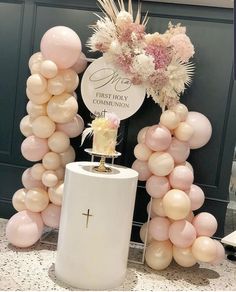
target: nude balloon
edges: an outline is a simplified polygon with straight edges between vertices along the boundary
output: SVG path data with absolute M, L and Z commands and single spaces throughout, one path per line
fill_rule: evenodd
M 136 145 L 134 149 L 134 156 L 139 160 L 143 161 L 147 161 L 152 153 L 152 150 L 149 149 L 146 145 L 147 144 L 142 143 L 142 144 L 140 143 Z
M 56 125 L 56 129 L 59 131 L 63 132 L 70 138 L 74 138 L 78 136 L 83 132 L 84 126 L 84 122 L 81 116 L 77 114 L 70 122 L 66 123 L 61 123 Z
M 18 212 L 26 209 L 25 202 L 25 198 L 27 191 L 28 190 L 24 188 L 20 188 L 22 189 L 17 190 L 14 194 L 12 198 L 12 202 L 13 206 Z
M 59 123 L 65 123 L 69 122 L 73 119 L 76 114 L 78 110 L 78 104 L 75 98 L 71 95 L 67 93 L 63 93 L 63 94 L 57 96 L 53 96 L 49 102 L 48 101 L 47 109 L 47 113 L 51 120 L 52 119 L 54 122 Z
M 51 186 L 48 190 L 49 197 L 51 202 L 56 205 L 60 206 L 62 205 L 63 193 L 64 187 L 64 183 L 63 181 L 59 181 L 56 185 L 57 186 L 52 187 Z
M 42 163 L 37 163 L 35 164 L 31 167 L 31 171 L 30 172 L 32 177 L 37 180 L 41 180 L 42 178 L 42 176 L 46 169 L 43 167 Z
M 27 104 L 26 108 L 28 115 L 29 113 L 30 118 L 34 119 L 40 116 L 46 115 L 47 113 L 46 108 L 46 104 L 42 104 L 40 105 L 36 104 L 31 101 L 30 100 Z
M 171 110 L 175 112 L 179 118 L 181 122 L 182 121 L 185 121 L 188 115 L 188 111 L 187 107 L 183 104 L 182 103 L 178 103 L 172 107 L 171 106 Z
M 132 169 L 136 170 L 138 173 L 139 174 L 138 179 L 140 181 L 146 181 L 152 174 L 150 170 L 149 169 L 148 164 L 147 162 L 136 159 L 133 163 L 132 165 Z
M 78 74 L 82 73 L 86 68 L 87 66 L 87 60 L 85 54 L 82 52 L 81 52 L 76 62 L 71 68 L 72 69 Z
M 56 126 L 54 122 L 47 116 L 38 116 L 32 123 L 32 130 L 34 135 L 40 138 L 49 138 L 54 132 L 56 128 Z
M 212 262 L 216 258 L 217 252 L 216 244 L 215 244 L 214 240 L 209 237 L 203 236 L 199 236 L 201 237 L 196 238 L 192 246 L 192 251 L 193 255 L 198 261 L 205 262 Z
M 171 142 L 171 134 L 169 130 L 165 127 L 160 125 L 155 125 L 151 127 L 150 126 L 146 133 L 145 138 L 145 142 L 146 144 L 151 150 L 156 151 L 161 151 L 166 150 L 169 146 Z
M 196 232 L 194 227 L 191 223 L 186 220 L 179 220 L 177 221 L 172 223 L 169 228 L 169 237 L 171 242 L 176 246 L 182 248 L 186 248 L 191 246 L 196 238 Z
M 197 215 L 194 218 L 192 223 L 196 230 L 198 236 L 209 236 L 209 237 L 213 236 L 217 229 L 218 225 L 216 218 L 211 214 L 207 212 L 202 212 Z
M 48 82 L 47 90 L 50 94 L 55 95 L 59 95 L 66 91 L 66 85 L 62 74 L 58 74 L 53 78 L 49 79 Z
M 44 210 L 48 205 L 49 203 L 49 199 L 48 194 L 44 189 L 38 188 L 33 188 L 26 193 L 25 202 L 27 209 L 33 212 L 40 212 Z
M 65 174 L 65 168 L 63 167 L 59 167 L 59 168 L 55 170 L 55 172 L 59 180 L 65 179 L 64 178 Z
M 216 255 L 213 261 L 210 262 L 210 264 L 215 265 L 217 265 L 221 263 L 225 260 L 225 251 L 224 247 L 218 240 L 214 240 L 214 242 L 216 246 Z
M 137 142 L 140 143 L 145 143 L 145 139 L 147 130 L 151 127 L 145 127 L 141 129 L 138 133 L 137 138 Z
M 146 185 L 146 190 L 149 195 L 154 198 L 162 198 L 170 189 L 170 185 L 168 179 L 165 177 L 161 177 L 153 175 L 147 180 Z
M 58 182 L 58 178 L 55 171 L 51 170 L 48 170 L 44 172 L 42 176 L 42 183 L 47 187 L 51 187 L 55 186 Z
M 40 47 L 42 53 L 45 58 L 51 60 L 56 63 L 56 64 L 60 69 L 64 69 L 69 68 L 75 64 L 81 52 L 81 43 L 80 39 L 76 33 L 71 29 L 67 27 L 63 26 L 55 26 L 47 31 L 43 36 L 41 40 Z
M 38 104 L 43 104 L 48 102 L 52 96 L 46 89 L 43 93 L 39 94 L 34 94 L 27 88 L 26 90 L 26 94 L 27 96 L 33 103 Z
M 189 112 L 186 122 L 188 124 L 193 128 L 194 132 L 192 136 L 189 141 L 188 140 L 191 149 L 197 149 L 202 147 L 207 144 L 211 137 L 212 133 L 212 127 L 210 122 L 207 117 L 200 113 L 196 112 Z
M 151 201 L 148 202 L 150 203 L 148 203 L 146 208 L 148 216 L 150 212 L 150 218 L 153 218 L 157 216 L 158 215 L 154 213 L 153 208 L 153 203 L 152 206 L 151 205 Z M 151 210 L 150 207 L 150 205 L 151 206 Z
M 151 242 L 152 238 L 152 237 L 148 231 L 147 230 L 147 222 L 146 222 L 141 226 L 140 231 L 139 233 L 140 237 L 141 240 L 144 244 L 146 236 L 146 232 L 148 232 L 147 237 L 147 244 L 149 244 Z
M 180 166 L 176 166 L 170 174 L 169 177 L 169 181 L 172 188 L 183 190 L 188 190 L 191 186 L 193 182 L 194 179 L 192 171 L 187 167 L 186 166 L 178 165 Z
M 61 207 L 55 205 L 50 203 L 47 207 L 47 208 L 43 210 L 41 214 L 42 218 L 43 221 L 46 226 L 53 228 L 59 228 L 60 220 L 61 211 Z
M 183 267 L 190 267 L 194 266 L 197 262 L 195 257 L 193 256 L 192 252 L 191 247 L 183 248 L 177 247 L 173 245 L 173 257 L 177 264 L 178 264 Z
M 160 121 L 161 125 L 165 126 L 167 129 L 172 130 L 178 127 L 179 123 L 180 123 L 180 119 L 179 117 L 174 111 L 170 110 L 166 110 L 161 114 Z
M 31 136 L 33 134 L 32 129 L 32 121 L 29 115 L 25 115 L 27 116 L 23 117 L 20 123 L 20 130 L 22 134 L 26 137 Z
M 70 145 L 70 140 L 68 136 L 63 132 L 59 131 L 55 131 L 49 138 L 48 141 L 48 145 L 50 149 L 54 152 L 59 153 L 66 151 Z
M 71 92 L 75 91 L 79 84 L 79 78 L 77 74 L 74 70 L 70 69 L 66 69 L 68 70 L 63 70 L 61 73 L 63 78 L 66 89 L 66 92 L 73 93 Z
M 191 208 L 192 210 L 196 210 L 200 208 L 203 204 L 205 200 L 205 196 L 204 193 L 200 187 L 194 184 L 192 184 L 189 190 L 186 192 L 190 199 L 191 203 Z
M 72 146 L 69 146 L 67 150 L 64 152 L 60 153 L 61 163 L 61 165 L 65 167 L 66 165 L 67 164 L 74 161 L 76 156 L 75 152 Z
M 177 189 L 173 189 L 169 191 L 168 191 L 166 195 L 162 198 L 163 207 L 165 214 L 170 218 L 174 220 L 179 220 L 183 219 L 189 215 L 191 208 L 191 204 L 190 200 L 185 192 L 182 191 Z
M 47 152 L 49 153 L 45 154 L 42 160 L 42 163 L 45 169 L 50 170 L 55 170 L 59 168 L 61 164 L 61 159 L 58 153 L 52 152 Z
M 30 70 L 32 66 L 34 63 L 41 63 L 43 60 L 44 59 L 42 53 L 40 52 L 36 52 L 38 53 L 34 53 L 30 58 L 28 63 L 29 67 Z
M 156 199 L 156 198 L 152 200 L 152 211 L 157 215 L 161 217 L 165 217 L 166 215 L 163 205 L 163 200 L 161 199 Z
M 57 65 L 52 61 L 50 60 L 45 60 L 44 62 L 43 60 L 40 66 L 40 71 L 41 75 L 45 76 L 43 77 L 50 79 L 48 78 L 53 78 L 57 75 L 58 71 Z
M 172 157 L 169 153 L 165 152 L 155 152 L 149 157 L 148 164 L 150 170 L 154 175 L 159 176 L 165 176 L 171 173 L 171 172 L 174 168 L 174 161 Z
M 40 74 L 32 74 L 27 80 L 27 87 L 30 92 L 32 92 L 32 94 L 41 94 L 46 90 L 47 86 L 47 82 L 45 78 Z
M 33 135 L 28 137 L 22 142 L 21 149 L 21 151 L 24 158 L 30 161 L 38 161 L 42 159 L 43 157 L 49 150 L 48 146 L 47 141 L 46 139 L 39 138 Z
M 149 223 L 149 232 L 153 239 L 160 241 L 164 241 L 169 239 L 169 232 L 170 222 L 167 218 L 161 217 L 156 217 L 152 219 L 151 219 Z
M 170 264 L 172 260 L 172 245 L 169 240 L 167 241 L 157 241 L 153 240 L 148 246 L 146 250 L 145 256 L 146 262 L 148 266 L 155 270 L 162 270 L 168 267 Z
M 38 241 L 42 234 L 44 225 L 40 214 L 38 213 L 31 212 L 28 210 L 24 210 L 22 211 L 17 213 L 11 217 L 7 224 L 6 229 L 6 236 L 8 241 L 13 245 L 21 248 L 25 248 L 31 246 Z
M 185 162 L 185 161 L 188 157 L 190 153 L 190 148 L 188 143 L 177 140 L 179 139 L 173 138 L 171 143 L 169 147 L 166 151 L 172 156 L 176 164 L 179 164 Z
M 34 188 L 44 188 L 44 186 L 41 181 L 42 180 L 37 180 L 32 177 L 31 172 L 31 168 L 29 168 L 25 170 L 22 175 L 22 182 L 23 186 L 27 189 Z
M 30 69 L 30 73 L 32 74 L 36 74 L 40 73 L 40 70 L 41 62 L 36 62 L 34 63 L 33 63 Z
M 185 122 L 181 122 L 178 126 L 174 131 L 174 134 L 177 139 L 181 141 L 187 142 L 192 137 L 194 133 L 194 131 L 193 127 L 188 124 Z

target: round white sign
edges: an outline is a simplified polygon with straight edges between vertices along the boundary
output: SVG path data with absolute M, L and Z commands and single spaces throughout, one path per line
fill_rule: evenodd
M 116 68 L 103 57 L 101 57 L 91 63 L 84 73 L 81 85 L 81 91 L 83 100 L 88 109 L 94 114 L 97 115 L 105 114 L 105 112 L 113 112 L 122 120 L 132 116 L 141 106 L 144 100 L 146 91 L 144 86 L 140 85 L 133 85 L 131 81 L 123 72 Z

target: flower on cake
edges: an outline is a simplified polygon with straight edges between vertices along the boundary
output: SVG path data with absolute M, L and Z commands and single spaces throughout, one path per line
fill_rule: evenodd
M 131 1 L 128 2 L 128 10 L 125 9 L 124 1 L 120 0 L 117 7 L 113 1 L 102 0 L 98 0 L 105 15 L 98 20 L 96 24 L 92 26 L 94 32 L 88 42 L 91 51 L 99 51 L 103 53 L 106 58 L 117 66 L 126 73 L 131 80 L 133 84 L 143 84 L 146 88 L 148 95 L 151 95 L 155 102 L 159 103 L 163 108 L 178 101 L 185 88 L 190 84 L 194 68 L 190 60 L 194 54 L 194 47 L 191 42 L 190 38 L 186 35 L 186 28 L 180 24 L 174 25 L 170 22 L 165 33 L 161 34 L 157 32 L 148 35 L 145 31 L 147 20 L 146 15 L 141 22 L 140 5 L 136 17 L 134 17 L 132 9 Z

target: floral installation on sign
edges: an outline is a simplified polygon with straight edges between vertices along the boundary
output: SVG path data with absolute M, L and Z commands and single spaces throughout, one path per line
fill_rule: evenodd
M 98 51 L 102 52 L 104 57 L 119 68 L 129 76 L 133 84 L 143 84 L 146 88 L 147 96 L 152 96 L 153 100 L 163 108 L 176 104 L 186 87 L 190 85 L 194 68 L 193 64 L 189 61 L 194 55 L 194 47 L 190 39 L 186 34 L 186 28 L 180 24 L 174 25 L 170 23 L 165 33 L 161 34 L 157 32 L 148 35 L 145 30 L 148 19 L 147 14 L 141 22 L 141 18 L 140 5 L 138 11 L 134 19 L 132 8 L 132 1 L 129 0 L 128 9 L 126 12 L 123 0 L 118 1 L 118 7 L 113 0 L 98 0 L 105 15 L 104 17 L 100 17 L 96 24 L 92 26 L 94 32 L 88 41 L 88 45 L 93 52 Z

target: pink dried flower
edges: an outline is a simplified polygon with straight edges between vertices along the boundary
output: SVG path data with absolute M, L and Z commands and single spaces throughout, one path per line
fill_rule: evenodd
M 142 79 L 141 76 L 137 75 L 134 75 L 132 78 L 131 82 L 133 83 L 131 84 L 138 85 L 142 83 Z
M 116 59 L 116 62 L 119 66 L 125 73 L 129 73 L 130 72 L 130 68 L 132 61 L 132 57 L 124 54 L 120 54 L 122 55 L 118 55 Z
M 118 117 L 115 113 L 106 113 L 105 117 L 109 120 L 111 128 L 115 128 L 114 129 L 119 127 L 120 123 L 120 119 Z
M 173 47 L 176 54 L 176 57 L 180 59 L 183 62 L 188 62 L 190 58 L 194 55 L 194 47 L 191 42 L 188 36 L 184 34 L 177 34 L 170 38 L 170 43 Z
M 171 49 L 165 46 L 157 45 L 157 46 L 150 44 L 145 49 L 146 53 L 154 58 L 155 70 L 159 69 L 164 68 L 170 64 L 172 56 L 171 55 Z
M 134 38 L 139 41 L 143 39 L 144 37 L 145 27 L 142 25 L 134 23 L 129 23 L 131 24 L 127 24 L 119 33 L 119 37 L 118 37 L 120 42 L 122 42 L 129 43 L 133 41 L 133 37 Z
M 150 85 L 156 88 L 162 88 L 167 84 L 169 79 L 168 80 L 168 76 L 165 73 L 165 71 L 159 71 L 159 72 L 157 71 L 156 73 L 151 75 L 149 79 L 149 83 L 152 84 Z
M 95 43 L 95 48 L 99 51 L 105 53 L 107 50 L 108 52 L 109 46 L 108 45 L 104 43 L 98 42 L 99 43 Z

